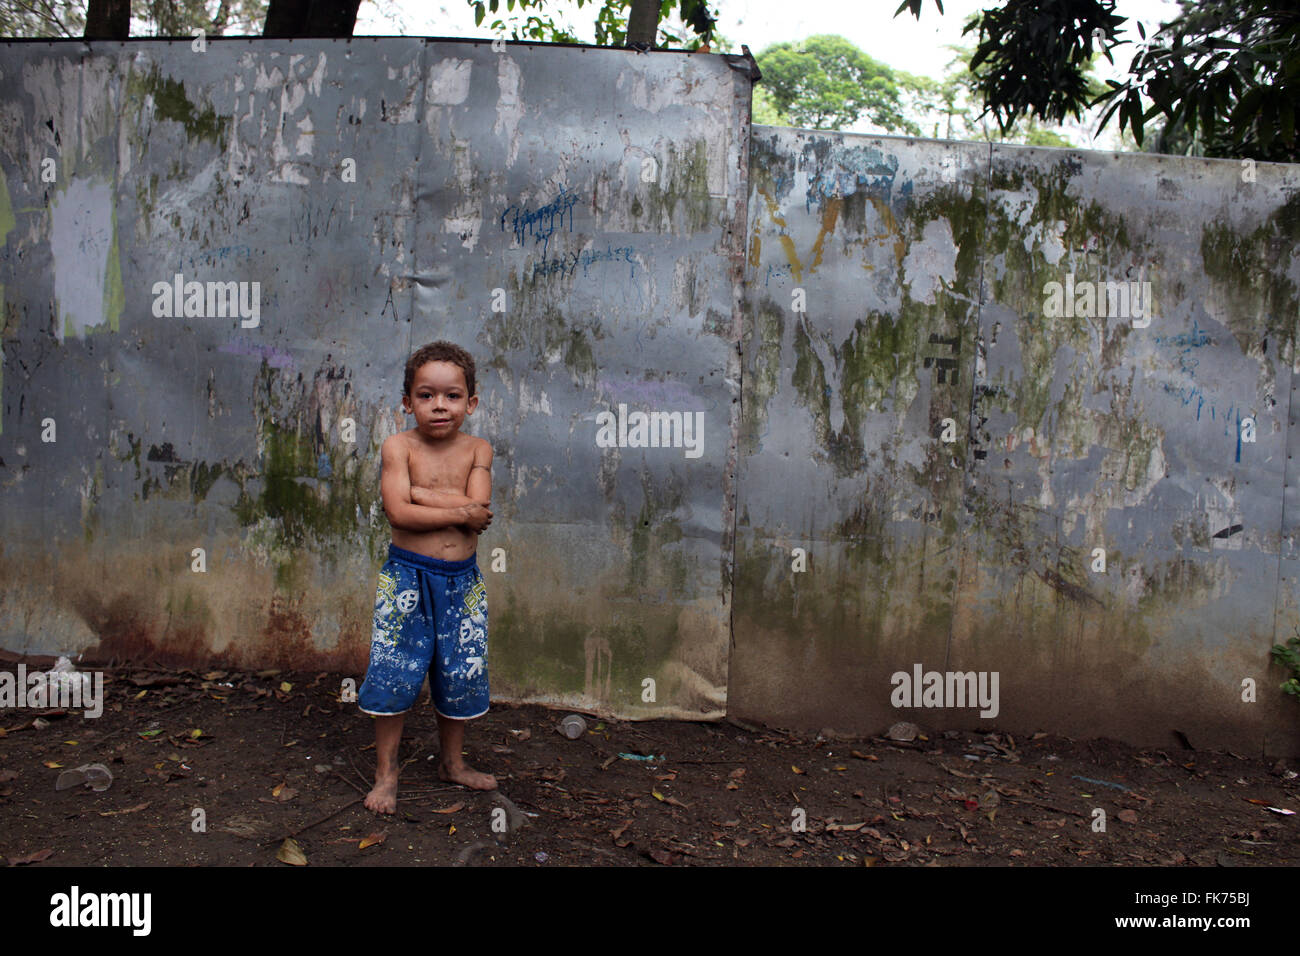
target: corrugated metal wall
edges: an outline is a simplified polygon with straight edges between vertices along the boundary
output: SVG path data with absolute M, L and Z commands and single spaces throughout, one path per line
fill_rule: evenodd
M 172 42 L 0 44 L 0 271 L 4 308 L 0 450 L 0 646 L 23 651 L 129 650 L 297 667 L 364 668 L 376 571 L 388 539 L 378 491 L 378 444 L 406 424 L 399 409 L 402 362 L 420 343 L 452 337 L 478 357 L 481 404 L 469 427 L 494 445 L 494 524 L 479 544 L 491 602 L 491 670 L 495 695 L 633 716 L 744 716 L 786 725 L 872 731 L 903 715 L 933 726 L 998 726 L 1165 742 L 1176 728 L 1199 744 L 1275 750 L 1300 741 L 1267 649 L 1296 630 L 1298 541 L 1290 427 L 1299 274 L 1296 168 L 810 133 L 748 127 L 749 72 L 738 58 L 473 42 L 357 40 Z M 999 673 L 999 713 L 892 706 L 894 673 L 922 670 Z M 679 413 L 700 430 L 675 447 L 600 446 L 601 413 Z M 186 282 L 238 283 L 259 309 L 215 316 L 206 300 L 185 314 Z M 1258 702 L 1241 701 L 1245 678 L 1258 683 Z
M 787 724 L 873 730 L 904 716 L 928 725 L 1044 729 L 1170 745 L 1178 729 L 1197 744 L 1273 750 L 1297 744 L 1298 713 L 1276 688 L 1283 676 L 1268 648 L 1297 632 L 1296 470 L 1287 441 L 1294 436 L 1300 176 L 1296 167 L 874 138 L 755 127 L 751 146 L 750 223 L 738 512 L 735 637 L 728 710 Z M 920 670 L 999 675 L 998 715 L 892 696 Z M 1256 683 L 1257 701 L 1242 700 L 1247 678 Z

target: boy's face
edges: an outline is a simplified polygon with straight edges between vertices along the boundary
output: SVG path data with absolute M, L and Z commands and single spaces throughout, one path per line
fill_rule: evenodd
M 416 417 L 416 430 L 430 438 L 447 438 L 457 434 L 466 417 L 477 408 L 478 396 L 469 396 L 464 371 L 456 364 L 444 361 L 430 361 L 421 366 L 414 375 L 411 392 L 403 398 L 403 408 Z

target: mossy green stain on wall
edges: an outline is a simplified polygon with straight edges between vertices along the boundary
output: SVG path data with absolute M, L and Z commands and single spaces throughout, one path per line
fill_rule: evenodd
M 669 666 L 677 641 L 681 609 L 673 603 L 637 604 L 631 612 L 620 602 L 605 602 L 600 596 L 588 599 L 593 606 L 578 612 L 554 606 L 548 596 L 519 591 L 518 586 L 496 588 L 489 576 L 489 596 L 491 677 L 495 694 L 507 693 L 513 697 L 580 695 L 587 691 L 589 641 L 592 677 L 591 692 L 600 699 L 608 687 L 608 706 L 625 712 L 650 706 L 641 701 L 643 678 L 655 678 L 658 700 L 672 699 L 674 687 Z M 599 648 L 607 645 L 609 655 Z
M 1091 321 L 1082 317 L 1044 317 L 1045 288 L 1049 282 L 1062 282 L 1066 272 L 1074 270 L 1076 280 L 1106 281 L 1115 277 L 1103 274 L 1101 262 L 1149 256 L 1147 243 L 1134 244 L 1123 216 L 1110 211 L 1094 200 L 1085 201 L 1069 194 L 1072 166 L 1064 159 L 1048 170 L 1000 162 L 993 167 L 987 212 L 987 237 L 984 243 L 990 255 L 1003 255 L 1004 269 L 1000 278 L 989 268 L 985 277 L 991 281 L 994 299 L 1016 310 L 1021 360 L 1016 380 L 993 379 L 984 400 L 1012 415 L 1022 425 L 1039 429 L 1051 404 L 1052 382 L 1056 374 L 1055 357 L 1065 345 L 1086 356 L 1093 351 Z M 1059 222 L 1066 224 L 1059 240 L 1068 252 L 1056 266 L 1049 263 L 1039 244 L 1025 249 L 1024 233 L 1035 226 L 1052 227 Z M 1031 189 L 1034 195 L 1030 215 L 1023 225 L 996 199 L 999 192 L 1019 193 Z M 1099 241 L 1103 244 L 1099 262 L 1072 266 L 1068 251 L 1094 248 Z M 1061 419 L 1071 417 L 1080 410 L 1057 407 Z
M 785 309 L 771 298 L 765 297 L 751 306 L 751 317 L 743 334 L 745 350 L 753 355 L 742 377 L 742 415 L 739 428 L 738 447 L 741 457 L 759 452 L 761 436 L 767 427 L 769 403 L 781 386 L 782 352 L 786 314 Z
M 372 564 L 380 562 L 392 534 L 386 519 L 369 520 L 373 512 L 382 514 L 377 447 L 370 449 L 320 438 L 308 397 L 314 391 L 311 382 L 293 382 L 263 362 L 254 401 L 259 449 L 259 460 L 251 467 L 242 462 L 210 464 L 187 474 L 186 489 L 206 493 L 219 477 L 228 477 L 240 487 L 233 511 L 248 534 L 248 546 L 261 551 L 276 564 L 277 585 L 283 588 L 295 586 L 295 563 L 306 569 L 310 563 L 299 560 L 304 550 L 328 562 L 349 560 L 358 551 L 366 552 Z
M 1224 292 L 1223 300 L 1231 306 L 1223 311 L 1222 317 L 1244 354 L 1251 354 L 1265 337 L 1276 343 L 1278 351 L 1287 361 L 1293 362 L 1300 318 L 1300 298 L 1295 281 L 1287 275 L 1296 247 L 1300 245 L 1300 195 L 1298 191 L 1259 226 L 1247 234 L 1241 234 L 1230 225 L 1221 221 L 1210 222 L 1203 226 L 1200 249 L 1205 274 Z
M 352 478 L 347 477 L 344 465 L 353 452 L 325 444 L 317 451 L 313 437 L 297 424 L 264 421 L 262 425 L 263 443 L 259 493 L 255 498 L 241 481 L 241 494 L 235 510 L 242 524 L 249 525 L 264 517 L 276 519 L 282 543 L 291 548 L 342 548 L 358 531 L 357 514 L 369 514 L 371 504 L 379 499 L 378 483 L 369 468 L 356 468 Z M 319 453 L 330 459 L 330 477 L 317 477 Z M 200 480 L 210 488 L 216 477 L 206 471 Z M 381 533 L 387 534 L 386 523 Z
M 225 151 L 231 118 L 219 115 L 211 105 L 199 109 L 186 95 L 184 82 L 163 76 L 158 65 L 153 63 L 148 72 L 131 71 L 127 82 L 126 101 L 140 103 L 147 96 L 152 97 L 154 117 L 179 123 L 184 127 L 188 139 L 209 141 Z
M 902 643 L 917 639 L 946 641 L 950 629 L 957 572 L 955 562 L 933 562 L 919 581 L 915 569 L 923 563 L 923 542 L 904 543 L 885 532 L 881 514 L 867 505 L 850 520 L 865 532 L 845 539 L 836 538 L 834 547 L 809 543 L 812 556 L 808 572 L 793 571 L 791 554 L 761 533 L 739 535 L 736 562 L 736 631 L 743 634 L 752 625 L 792 648 L 785 660 L 801 660 L 812 642 L 868 653 L 885 642 Z M 886 622 L 895 617 L 893 629 L 886 634 Z
M 684 537 L 678 512 L 686 505 L 685 487 L 675 482 L 655 484 L 649 472 L 642 472 L 643 503 L 641 511 L 633 523 L 628 538 L 630 544 L 625 578 L 626 589 L 621 596 L 650 596 L 660 589 L 679 596 L 683 593 L 690 570 L 681 551 L 670 546 L 681 542 Z
M 551 294 L 545 278 L 521 283 L 512 272 L 506 280 L 507 297 L 512 307 L 505 312 L 489 314 L 484 323 L 484 333 L 495 351 L 485 366 L 508 371 L 511 365 L 506 356 L 507 352 L 521 353 L 532 357 L 534 371 L 544 368 L 550 355 L 558 353 L 574 384 L 584 388 L 594 388 L 598 366 L 592 342 L 604 336 L 599 317 L 592 316 L 583 323 L 570 323 L 561 305 L 550 301 Z
M 125 306 L 125 298 L 120 261 L 117 205 L 115 201 L 111 208 L 112 236 L 106 264 L 103 313 L 109 322 L 110 329 L 114 334 L 119 331 L 121 314 Z
M 659 166 L 657 178 L 645 184 L 645 200 L 640 213 L 633 212 L 639 219 L 642 215 L 649 220 L 651 226 L 663 232 L 693 233 L 708 229 L 714 222 L 714 204 L 709 194 L 707 144 L 702 138 L 679 147 L 672 143 L 667 144 L 668 155 L 666 161 Z

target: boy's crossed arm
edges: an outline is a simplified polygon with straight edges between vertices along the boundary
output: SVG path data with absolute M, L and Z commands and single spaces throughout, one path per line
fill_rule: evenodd
M 460 508 L 477 505 L 489 509 L 491 496 L 491 477 L 490 470 L 493 454 L 490 446 L 485 440 L 476 445 L 474 461 L 467 481 L 466 494 L 418 487 L 410 487 L 411 501 L 416 505 L 434 508 Z M 485 526 L 473 528 L 480 534 Z
M 468 495 L 412 487 L 410 483 L 409 448 L 399 435 L 394 435 L 385 440 L 381 449 L 381 492 L 385 513 L 392 526 L 415 533 L 462 525 L 480 533 L 491 522 L 490 501 L 490 467 L 492 452 L 485 440 L 477 449 L 467 488 Z

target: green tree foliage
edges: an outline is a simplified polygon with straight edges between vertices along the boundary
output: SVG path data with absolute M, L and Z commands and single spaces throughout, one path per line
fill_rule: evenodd
M 1162 122 L 1158 142 L 1164 150 L 1200 155 L 1284 162 L 1300 161 L 1295 134 L 1300 106 L 1300 9 L 1292 3 L 1231 0 L 1180 0 L 1181 14 L 1163 27 L 1134 58 L 1128 81 L 1107 91 L 1108 115 L 1117 111 L 1141 145 L 1144 121 L 1158 115 Z
M 1142 146 L 1148 122 L 1157 118 L 1159 147 L 1199 155 L 1295 162 L 1300 159 L 1295 133 L 1300 106 L 1300 12 L 1292 0 L 1180 0 L 1180 13 L 1148 39 L 1141 23 L 1134 24 L 1142 42 L 1124 82 L 1107 80 L 1107 88 L 1094 96 L 1086 84 L 1085 67 L 1098 49 L 1111 60 L 1110 50 L 1129 41 L 1118 38 L 1127 21 L 1114 13 L 1115 0 L 1008 0 L 1003 5 L 986 7 L 967 24 L 966 32 L 978 32 L 979 44 L 971 61 L 973 69 L 987 63 L 978 85 L 985 107 L 1005 127 L 1028 115 L 1054 123 L 1096 105 L 1104 106 L 1101 126 L 1115 116 Z M 894 15 L 908 10 L 919 18 L 924 0 L 904 0 Z
M 987 62 L 977 69 L 971 67 L 974 50 L 970 47 L 949 45 L 953 56 L 941 81 L 925 80 L 921 88 L 924 92 L 918 101 L 917 110 L 928 117 L 925 127 L 927 134 L 936 138 L 1015 143 L 1034 146 L 1069 147 L 1073 144 L 1048 124 L 1041 123 L 1036 116 L 1021 117 L 1004 128 L 999 124 L 989 122 L 989 112 L 983 109 L 981 88 L 982 76 L 989 68 Z M 1102 92 L 1106 86 L 1095 74 L 1089 73 L 1086 77 L 1089 89 L 1094 96 Z
M 85 28 L 86 0 L 74 0 L 60 3 L 55 0 L 0 0 L 0 37 L 13 38 L 33 38 L 78 37 L 83 34 Z
M 603 46 L 622 46 L 626 44 L 628 15 L 633 0 L 571 0 L 567 3 L 556 0 L 466 0 L 474 11 L 476 25 L 481 25 L 488 15 L 518 10 L 523 17 L 522 21 L 508 22 L 500 17 L 488 25 L 497 34 L 509 32 L 511 39 L 566 43 L 581 42 L 577 36 L 556 21 L 555 10 L 571 5 L 595 11 L 595 44 Z M 658 45 L 694 49 L 717 42 L 715 19 L 709 11 L 707 0 L 662 0 L 660 6 Z
M 134 25 L 133 36 L 156 36 L 189 37 L 200 28 L 208 36 L 233 35 L 261 36 L 270 0 L 131 0 L 131 14 Z M 62 38 L 82 37 L 85 28 L 87 0 L 0 0 L 0 36 L 19 38 Z M 367 0 L 392 15 L 394 0 Z
M 855 123 L 864 116 L 874 125 L 887 131 L 920 135 L 920 128 L 904 114 L 905 92 L 922 93 L 924 88 L 918 79 L 874 60 L 843 37 L 832 35 L 816 35 L 798 43 L 785 42 L 771 45 L 756 58 L 762 73 L 761 83 L 778 113 L 793 125 L 816 129 L 840 130 Z
M 753 123 L 758 124 L 776 126 L 791 126 L 789 119 L 773 103 L 771 95 L 762 83 L 754 84 L 751 105 L 751 118 Z
M 196 30 L 202 29 L 209 36 L 231 33 L 238 35 L 259 33 L 266 16 L 269 0 L 221 0 L 217 3 L 210 0 L 132 0 L 132 18 L 147 22 L 153 29 L 153 36 L 190 36 Z

